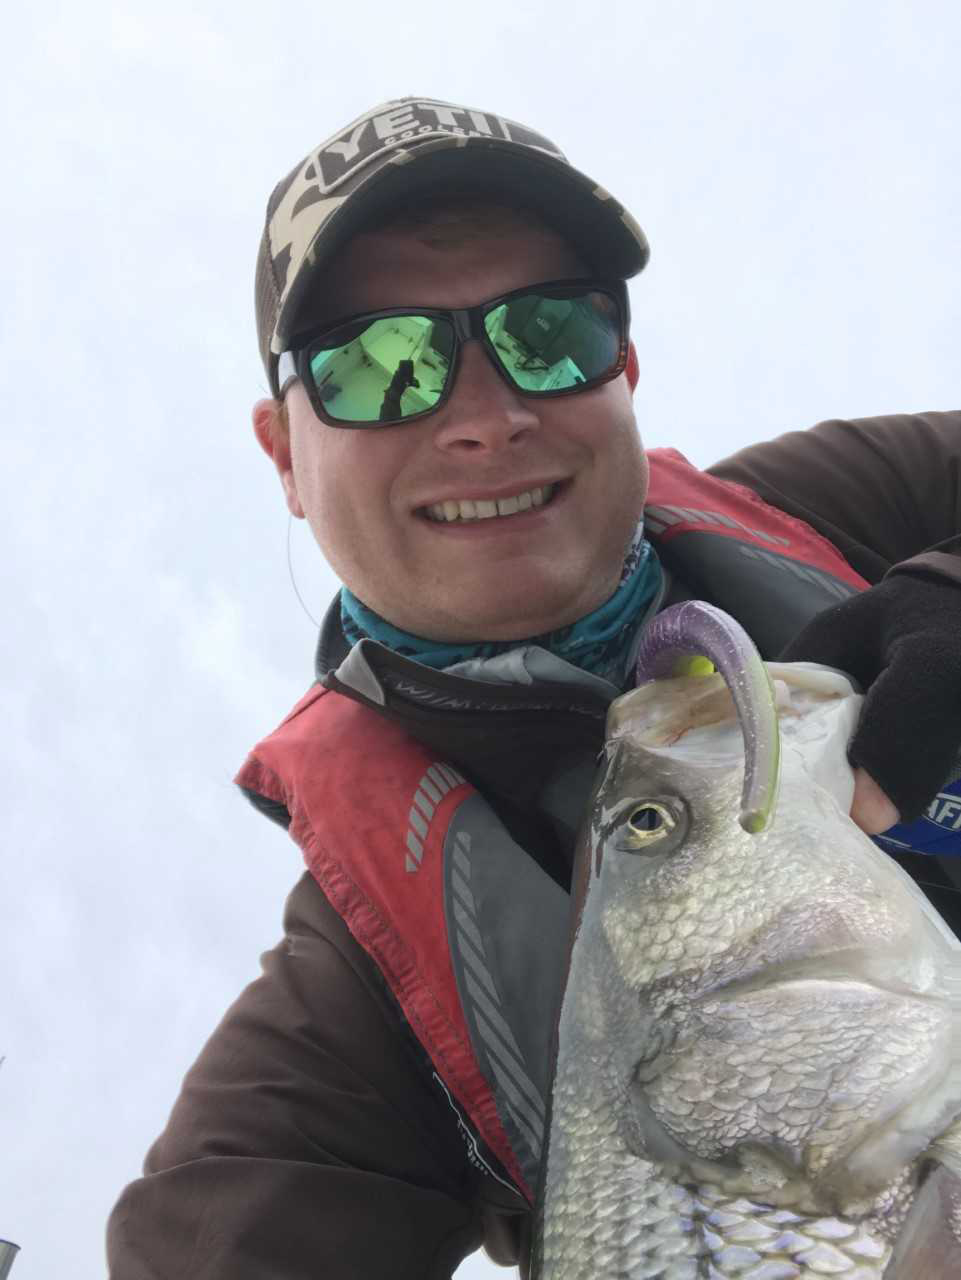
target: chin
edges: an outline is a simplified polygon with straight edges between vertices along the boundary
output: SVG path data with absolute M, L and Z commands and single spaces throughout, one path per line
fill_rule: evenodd
M 475 610 L 472 618 L 467 608 L 453 617 L 448 617 L 430 634 L 453 642 L 467 643 L 496 642 L 519 642 L 557 630 L 576 621 L 594 608 L 595 604 L 584 605 L 569 601 L 539 601 L 536 610 L 531 605 L 531 596 L 529 592 L 518 599 L 514 609 L 504 607 L 507 602 L 501 601 L 498 610 L 480 615 Z M 441 637 L 441 628 L 446 634 Z

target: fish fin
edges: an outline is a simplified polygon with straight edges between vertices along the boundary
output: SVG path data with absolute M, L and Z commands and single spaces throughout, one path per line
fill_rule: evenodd
M 890 1260 L 884 1272 L 883 1280 L 956 1280 L 961 1274 L 961 1176 L 951 1168 L 938 1164 L 933 1166 L 921 1186 L 900 1232 Z

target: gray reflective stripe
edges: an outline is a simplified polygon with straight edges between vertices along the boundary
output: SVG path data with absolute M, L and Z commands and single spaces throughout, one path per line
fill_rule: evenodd
M 428 821 L 433 817 L 435 811 L 435 807 L 426 796 L 423 790 L 419 788 L 415 793 L 414 798 L 414 802 L 424 815 Z
M 522 1053 L 509 1027 L 493 1003 L 477 985 L 469 973 L 465 974 L 466 984 L 472 997 L 484 1012 L 520 1063 L 522 1060 Z M 528 1081 L 529 1086 L 532 1091 L 532 1098 L 537 1101 L 538 1106 L 543 1110 L 543 1101 L 539 1092 L 533 1084 Z M 526 1073 L 521 1070 L 521 1074 L 527 1079 Z
M 464 905 L 469 911 L 473 915 L 476 909 L 473 896 L 469 887 L 466 881 L 456 868 L 452 871 L 452 882 L 455 892 Z
M 790 559 L 756 548 L 740 545 L 742 555 L 759 560 L 785 571 L 800 579 L 811 583 L 826 590 L 839 599 L 846 599 L 854 593 L 854 589 L 819 570 L 800 565 Z
M 651 515 L 661 522 L 665 525 L 672 525 L 680 522 L 680 518 L 667 509 L 657 506 L 650 506 L 645 509 L 645 516 Z
M 524 1097 L 526 1076 L 509 1051 L 479 1010 L 475 1008 L 475 1014 L 478 1028 L 487 1050 L 497 1061 L 509 1078 L 516 1093 L 512 1098 L 517 1106 L 522 1107 L 530 1122 L 537 1130 L 538 1123 L 543 1123 L 544 1111 L 543 1105 L 538 1097 L 536 1104 L 528 1097 Z
M 544 1100 L 524 1069 L 521 1060 L 521 1052 L 507 1024 L 499 1012 L 467 974 L 467 985 L 478 1006 L 478 1020 L 480 1026 L 484 1021 L 481 1010 L 489 1021 L 491 1035 L 496 1037 L 493 1043 L 484 1035 L 489 1047 L 498 1048 L 504 1069 L 509 1069 L 513 1079 L 534 1107 L 536 1112 L 543 1120 L 545 1109 Z M 482 1035 L 486 1028 L 482 1025 Z
M 477 1024 L 486 1048 L 491 1071 L 511 1105 L 511 1111 L 520 1112 L 526 1122 L 525 1128 L 530 1129 L 531 1146 L 535 1148 L 535 1155 L 540 1155 L 538 1149 L 544 1136 L 544 1115 L 537 1113 L 517 1087 L 517 1081 L 508 1069 L 504 1061 L 503 1053 L 499 1053 L 497 1044 L 491 1044 L 485 1033 L 484 1019 L 477 1015 Z
M 711 514 L 716 521 L 722 525 L 729 528 L 736 529 L 740 527 L 737 521 L 723 514 L 715 512 Z
M 849 587 L 845 584 L 838 582 L 823 574 L 818 574 L 818 579 L 823 586 L 834 594 L 840 599 L 847 599 L 850 595 L 854 594 L 854 589 Z
M 426 777 L 432 781 L 442 796 L 447 794 L 451 788 L 451 784 L 447 781 L 441 772 L 437 764 L 433 764 L 427 771 Z
M 415 788 L 408 816 L 407 848 L 414 853 L 417 861 L 413 864 L 409 856 L 405 856 L 406 871 L 417 871 L 423 854 L 423 844 L 428 838 L 430 824 L 436 815 L 436 807 L 453 786 L 462 784 L 464 780 L 457 772 L 441 762 L 433 762 Z
M 675 513 L 681 521 L 686 522 L 696 521 L 696 516 L 693 517 L 689 509 L 678 506 L 671 505 L 667 509 Z
M 720 524 L 728 528 L 741 531 L 759 539 L 787 547 L 791 545 L 787 539 L 761 530 L 753 529 L 730 517 L 716 512 L 711 512 L 671 505 L 660 507 L 650 507 L 646 510 L 665 524 L 676 524 L 682 521 L 690 523 L 713 524 Z
M 816 584 L 820 581 L 819 576 L 816 572 L 802 565 L 792 563 L 788 563 L 786 567 L 796 576 L 808 581 Z M 762 551 L 760 554 L 770 562 L 770 556 L 765 556 Z
M 467 914 L 459 902 L 454 902 L 454 912 L 457 922 L 464 931 L 480 955 L 483 956 L 484 952 L 483 942 L 477 927 Z
M 415 830 L 422 840 L 427 838 L 428 825 L 416 808 L 412 806 L 408 816 L 411 827 Z
M 497 1082 L 510 1104 L 510 1109 L 515 1121 L 521 1121 L 520 1128 L 536 1156 L 540 1156 L 540 1148 L 542 1139 L 543 1125 L 522 1098 L 512 1080 L 499 1064 L 496 1054 L 488 1047 L 490 1055 L 489 1059 L 491 1070 Z
M 790 546 L 790 543 L 784 538 L 759 530 L 751 529 L 747 531 L 757 537 L 769 542 L 779 545 Z
M 457 939 L 465 964 L 475 976 L 484 986 L 494 1000 L 498 1000 L 497 992 L 482 956 L 478 954 L 463 933 L 459 933 Z
M 444 843 L 444 905 L 450 951 L 460 1003 L 478 1068 L 491 1089 L 503 1129 L 529 1186 L 536 1185 L 544 1135 L 552 1027 L 566 954 L 570 907 L 568 897 L 511 837 L 488 803 L 475 791 L 456 807 Z M 588 784 L 594 772 L 588 768 Z
M 470 874 L 470 862 L 463 849 L 459 844 L 455 844 L 453 851 L 453 856 L 457 869 L 461 872 L 463 876 L 469 878 Z
M 766 556 L 764 552 L 756 548 L 741 544 L 739 547 L 740 554 L 752 559 L 765 560 L 770 561 L 773 557 Z
M 470 973 L 476 971 L 495 1002 L 497 998 L 493 983 L 482 960 L 483 946 L 478 930 L 456 900 L 454 906 L 455 919 L 464 931 L 475 943 L 481 955 L 476 955 L 467 947 L 463 936 L 459 939 L 462 955 L 469 970 L 465 975 L 466 984 L 474 1002 L 474 1020 L 487 1051 L 494 1074 L 513 1106 L 512 1113 L 518 1111 L 527 1119 L 523 1129 L 538 1157 L 540 1153 L 540 1136 L 544 1123 L 544 1102 L 519 1061 L 520 1051 L 508 1026 L 495 1007 L 473 979 Z M 507 1044 L 495 1028 L 506 1034 Z M 511 1044 L 518 1054 L 516 1059 L 511 1050 Z
M 808 581 L 829 591 L 840 599 L 845 599 L 852 593 L 854 589 L 834 579 L 829 575 L 811 567 L 803 566 L 783 557 L 762 551 L 757 551 L 757 556 L 770 564 L 781 566 L 798 578 Z
M 418 784 L 421 791 L 426 794 L 435 805 L 439 803 L 442 798 L 444 793 L 437 790 L 426 775 Z
M 536 1160 L 540 1160 L 542 1154 L 543 1136 L 539 1137 L 533 1134 L 529 1126 L 524 1122 L 523 1118 L 508 1101 L 506 1105 L 508 1112 L 518 1129 L 526 1138 Z M 496 1064 L 494 1068 L 496 1074 Z

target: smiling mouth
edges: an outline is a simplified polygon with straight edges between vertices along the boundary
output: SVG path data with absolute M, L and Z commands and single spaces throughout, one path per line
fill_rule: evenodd
M 511 517 L 549 504 L 562 485 L 556 483 L 532 488 L 502 499 L 492 500 L 449 499 L 420 509 L 419 514 L 436 523 L 465 523 L 500 517 Z

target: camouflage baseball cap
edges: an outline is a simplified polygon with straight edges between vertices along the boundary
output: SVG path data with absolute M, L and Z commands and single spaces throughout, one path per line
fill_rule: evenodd
M 554 143 L 532 129 L 500 116 L 430 98 L 409 97 L 393 100 L 369 110 L 312 151 L 276 186 L 269 200 L 257 264 L 255 291 L 259 345 L 273 395 L 278 396 L 277 363 L 296 327 L 297 316 L 308 290 L 316 287 L 318 270 L 366 223 L 396 208 L 408 208 L 415 197 L 447 187 L 515 196 L 569 238 L 595 270 L 625 279 L 642 270 L 650 254 L 645 235 L 629 213 L 605 190 L 572 166 Z

